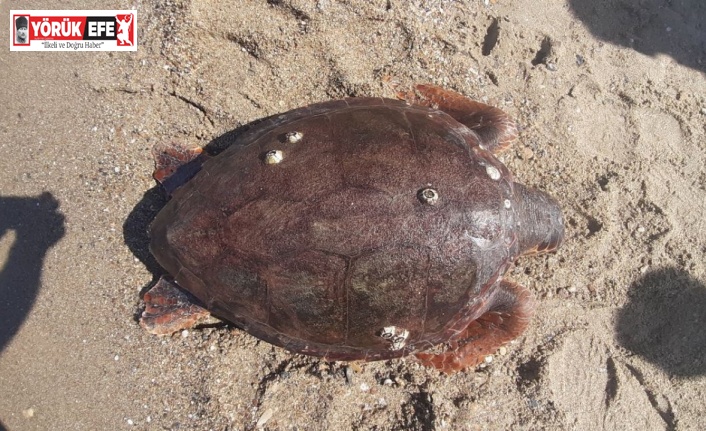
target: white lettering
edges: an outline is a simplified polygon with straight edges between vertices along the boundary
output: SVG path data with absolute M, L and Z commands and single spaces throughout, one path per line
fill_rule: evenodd
M 47 37 L 50 35 L 51 31 L 51 26 L 49 22 L 48 21 L 44 21 L 41 23 L 40 30 L 42 36 Z
M 33 38 L 37 38 L 39 35 L 40 22 L 33 21 L 31 22 L 34 34 Z
M 80 27 L 81 22 L 71 22 L 71 36 L 81 36 Z
M 115 35 L 115 29 L 114 22 L 98 21 L 91 21 L 88 28 L 89 36 L 93 37 L 100 36 L 106 36 L 110 37 Z

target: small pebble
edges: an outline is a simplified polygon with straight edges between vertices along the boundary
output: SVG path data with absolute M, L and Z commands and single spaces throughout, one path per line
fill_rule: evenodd
M 353 383 L 354 378 L 355 374 L 351 366 L 346 366 L 344 369 L 344 373 L 346 380 L 347 383 L 349 384 Z
M 135 425 L 134 424 L 133 420 L 129 419 L 127 419 L 127 424 L 131 426 Z
M 494 358 L 493 355 L 487 355 L 484 360 L 485 360 L 485 363 L 489 364 L 493 362 Z
M 383 383 L 383 384 L 387 386 L 391 386 L 393 383 L 392 379 L 386 378 Z
M 34 410 L 33 408 L 29 408 L 24 410 L 23 409 L 22 414 L 23 416 L 28 419 L 33 417 L 34 415 Z
M 506 354 L 507 352 L 507 351 L 506 347 L 503 346 L 498 349 L 498 354 L 501 355 L 501 356 Z
M 527 400 L 527 404 L 531 409 L 535 409 L 539 407 L 540 405 L 540 404 L 536 399 L 532 398 L 531 398 Z
M 365 383 L 361 383 L 360 387 L 361 391 L 366 392 L 370 390 L 370 386 L 369 385 Z
M 256 425 L 257 428 L 261 428 L 270 420 L 274 413 L 272 409 L 268 408 L 263 413 L 257 422 Z
M 701 109 L 701 114 L 706 115 L 706 107 L 702 108 Z
M 557 296 L 564 298 L 568 298 L 569 297 L 569 293 L 567 289 L 563 288 L 559 288 L 557 291 Z
M 572 286 L 567 289 L 569 293 L 574 293 L 578 291 L 577 287 L 573 286 Z
M 185 338 L 189 336 L 189 331 L 187 330 L 183 330 L 181 333 L 182 338 Z
M 115 355 L 114 358 L 115 361 L 118 361 L 119 359 L 119 355 Z
M 640 272 L 644 274 L 645 273 L 646 273 L 649 268 L 649 265 L 645 265 L 640 268 Z
M 646 230 L 643 226 L 639 226 L 637 229 L 638 232 L 640 233 L 644 233 Z
M 534 156 L 534 154 L 531 148 L 527 147 L 523 147 L 520 152 L 520 157 L 524 160 L 532 159 Z

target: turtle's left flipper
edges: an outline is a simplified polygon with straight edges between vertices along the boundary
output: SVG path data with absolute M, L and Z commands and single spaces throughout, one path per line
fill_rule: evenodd
M 525 330 L 534 311 L 534 301 L 531 292 L 522 286 L 505 280 L 497 282 L 495 292 L 491 298 L 488 310 L 479 318 L 469 324 L 467 328 L 450 342 L 447 350 L 439 354 L 425 353 L 416 353 L 417 358 L 426 366 L 432 366 L 446 373 L 451 373 L 468 368 L 472 368 L 482 363 L 488 355 L 492 355 L 502 345 L 516 338 Z
M 198 301 L 194 296 L 183 290 L 163 276 L 155 286 L 145 293 L 144 300 L 146 306 L 140 321 L 140 325 L 149 332 L 156 335 L 170 335 L 181 330 L 191 328 L 209 318 L 210 314 L 206 309 L 198 305 Z
M 515 122 L 500 109 L 472 100 L 459 93 L 433 85 L 421 84 L 414 87 L 415 91 L 397 92 L 398 97 L 414 104 L 426 106 L 443 111 L 478 134 L 481 142 L 487 149 L 496 155 L 509 147 L 512 141 L 516 139 L 518 134 Z

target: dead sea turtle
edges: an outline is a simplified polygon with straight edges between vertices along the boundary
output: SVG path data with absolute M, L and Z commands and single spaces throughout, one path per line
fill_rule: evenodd
M 173 279 L 164 278 L 145 295 L 146 308 L 140 323 L 153 334 L 169 334 L 191 325 L 209 313 L 234 323 L 258 338 L 294 352 L 336 360 L 382 360 L 413 354 L 422 362 L 448 373 L 476 365 L 501 345 L 523 333 L 534 308 L 530 291 L 502 277 L 517 256 L 555 250 L 562 240 L 564 231 L 561 211 L 556 201 L 546 194 L 515 182 L 507 168 L 494 156 L 516 138 L 516 126 L 502 111 L 432 85 L 419 85 L 414 92 L 398 94 L 407 101 L 378 98 L 353 98 L 314 104 L 267 119 L 240 135 L 228 149 L 204 162 L 201 156 L 184 166 L 198 173 L 168 176 L 176 165 L 190 159 L 177 151 L 164 151 L 158 159 L 156 177 L 173 196 L 151 225 L 151 252 Z M 202 306 L 193 305 L 184 290 L 196 297 Z

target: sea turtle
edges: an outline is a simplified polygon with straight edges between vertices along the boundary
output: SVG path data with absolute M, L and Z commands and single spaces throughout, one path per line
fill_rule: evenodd
M 150 333 L 169 334 L 191 325 L 209 313 L 234 323 L 256 337 L 291 351 L 333 360 L 383 360 L 413 354 L 423 363 L 448 373 L 474 366 L 525 330 L 534 308 L 530 291 L 502 277 L 517 256 L 555 250 L 563 239 L 564 228 L 560 206 L 548 194 L 520 185 L 495 155 L 516 138 L 516 127 L 503 111 L 433 85 L 418 85 L 415 90 L 397 95 L 406 100 L 360 97 L 314 104 L 263 120 L 238 136 L 224 152 L 206 160 L 201 155 L 169 176 L 176 166 L 192 158 L 181 151 L 159 151 L 156 174 L 172 197 L 151 225 L 151 252 L 172 278 L 164 278 L 144 296 L 146 307 L 140 322 Z

